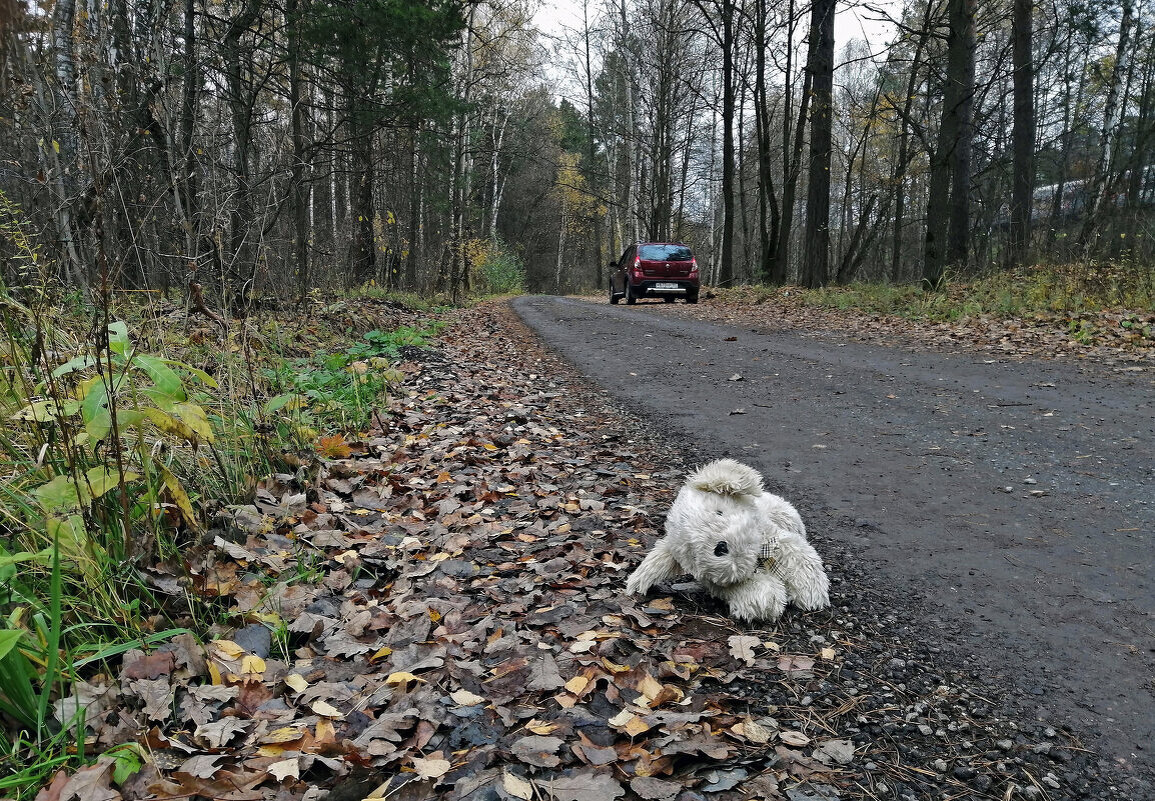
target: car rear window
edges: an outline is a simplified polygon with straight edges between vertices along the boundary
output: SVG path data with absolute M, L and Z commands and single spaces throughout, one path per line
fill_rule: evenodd
M 689 261 L 692 257 L 691 249 L 683 245 L 663 244 L 649 244 L 640 246 L 639 251 L 639 258 L 648 261 Z

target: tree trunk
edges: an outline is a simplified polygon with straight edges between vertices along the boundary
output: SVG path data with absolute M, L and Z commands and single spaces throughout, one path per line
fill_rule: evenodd
M 1030 247 L 1034 181 L 1034 150 L 1035 128 L 1033 37 L 1033 0 L 1014 0 L 1012 29 L 1014 73 L 1013 78 L 1013 119 L 1012 142 L 1013 165 L 1012 182 L 1012 199 L 1010 211 L 1010 237 L 1008 251 L 1008 266 L 1018 266 L 1025 263 Z
M 929 290 L 940 290 L 947 265 L 958 254 L 951 251 L 959 230 L 966 228 L 965 219 L 969 211 L 969 154 L 955 153 L 961 147 L 969 148 L 969 142 L 961 142 L 969 133 L 969 113 L 973 92 L 973 49 L 965 50 L 968 41 L 973 42 L 973 27 L 968 39 L 967 26 L 973 22 L 973 0 L 949 0 L 949 15 L 947 45 L 948 70 L 945 79 L 941 117 L 936 145 L 930 156 L 930 179 L 924 245 L 923 287 Z M 964 236 L 961 247 L 965 258 L 966 245 Z M 952 192 L 960 192 L 964 197 L 954 197 Z
M 787 48 L 784 81 L 785 86 L 784 97 L 783 131 L 784 173 L 782 196 L 781 228 L 777 243 L 778 247 L 775 257 L 775 272 L 771 283 L 778 284 L 785 283 L 789 272 L 791 240 L 798 182 L 801 172 L 805 125 L 809 112 L 812 76 L 810 70 L 805 70 L 796 118 L 791 116 L 791 84 L 793 80 L 792 69 L 791 48 Z M 788 4 L 789 23 L 787 29 L 788 41 L 794 41 L 794 4 L 791 0 Z
M 303 304 L 311 287 L 309 268 L 309 251 L 308 202 L 305 178 L 307 167 L 307 157 L 305 143 L 304 99 L 302 89 L 303 82 L 300 62 L 301 46 L 298 13 L 299 0 L 286 0 L 286 25 L 288 32 L 288 50 L 289 94 L 292 149 L 291 189 L 290 200 L 293 229 L 293 265 L 297 278 L 298 303 Z
M 373 132 L 372 127 L 364 117 L 368 115 L 359 102 L 354 102 L 351 117 L 350 157 L 356 183 L 352 195 L 353 232 L 350 263 L 350 279 L 353 286 L 364 284 L 376 276 L 376 255 L 374 225 L 374 205 Z
M 956 84 L 957 102 L 955 109 L 957 135 L 950 153 L 951 186 L 948 235 L 946 256 L 948 264 L 961 268 L 966 266 L 968 259 L 970 232 L 971 169 L 974 132 L 973 116 L 975 83 L 975 55 L 976 46 L 975 23 L 976 0 L 950 0 L 950 19 L 951 37 L 948 48 L 948 80 Z
M 815 0 L 812 4 L 810 47 L 807 70 L 811 77 L 811 87 L 809 170 L 805 235 L 804 240 L 806 244 L 800 283 L 809 288 L 817 288 L 825 285 L 828 279 L 830 240 L 830 173 L 832 157 L 832 100 L 834 57 L 834 15 L 836 0 Z
M 66 285 L 87 290 L 87 270 L 78 231 L 74 221 L 71 207 L 77 195 L 78 146 L 76 120 L 77 116 L 76 71 L 74 50 L 75 0 L 57 0 L 52 11 L 52 40 L 57 93 L 54 104 L 47 104 L 45 94 L 41 89 L 41 105 L 47 113 L 51 105 L 56 105 L 52 142 L 42 144 L 46 163 L 50 166 L 49 179 L 54 191 L 56 233 L 64 248 L 65 257 L 59 274 Z
M 223 46 L 233 137 L 232 163 L 233 181 L 233 199 L 230 213 L 228 266 L 227 275 L 223 276 L 223 289 L 232 306 L 243 313 L 252 287 L 248 282 L 253 276 L 256 263 L 253 225 L 255 217 L 255 207 L 250 178 L 250 159 L 252 147 L 252 126 L 255 109 L 255 91 L 248 86 L 245 79 L 246 57 L 241 51 L 241 39 L 259 15 L 261 5 L 255 0 L 248 0 L 239 14 L 230 20 Z
M 1119 35 L 1114 62 L 1108 82 L 1098 146 L 1098 159 L 1089 194 L 1089 205 L 1080 234 L 1080 243 L 1086 248 L 1090 249 L 1101 219 L 1103 207 L 1107 199 L 1113 162 L 1114 141 L 1117 135 L 1122 105 L 1119 100 L 1122 77 L 1126 72 L 1130 31 L 1134 16 L 1134 0 L 1123 0 Z
M 903 230 L 905 226 L 907 172 L 915 154 L 912 146 L 911 119 L 924 54 L 931 31 L 934 5 L 927 2 L 924 14 L 923 24 L 918 36 L 913 54 L 899 121 L 900 128 L 898 150 L 892 172 L 894 220 L 893 225 L 890 276 L 892 282 L 897 283 L 903 280 L 903 271 L 902 255 L 905 250 L 903 239 Z
M 721 0 L 720 6 L 722 33 L 722 86 L 723 90 L 722 113 L 723 118 L 722 167 L 721 186 L 723 213 L 721 249 L 717 282 L 721 286 L 731 286 L 734 278 L 733 252 L 735 201 L 734 197 L 735 175 L 735 147 L 734 138 L 735 92 L 736 79 L 734 61 L 735 41 L 735 0 Z
M 784 269 L 779 269 L 775 261 L 777 253 L 777 239 L 780 233 L 780 214 L 774 184 L 771 133 L 771 114 L 767 89 L 766 71 L 767 29 L 768 24 L 766 3 L 757 3 L 755 9 L 755 81 L 753 102 L 755 111 L 756 143 L 758 154 L 758 197 L 759 261 L 758 279 L 763 283 L 781 285 L 785 280 Z

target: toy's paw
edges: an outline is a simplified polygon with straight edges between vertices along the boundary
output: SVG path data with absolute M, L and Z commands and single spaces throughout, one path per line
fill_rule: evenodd
M 828 583 L 824 581 L 820 584 L 805 584 L 794 587 L 793 603 L 801 609 L 808 611 L 814 611 L 826 608 L 830 606 L 828 587 Z
M 629 576 L 626 586 L 626 594 L 643 594 L 648 590 L 648 586 L 642 587 L 643 580 L 639 572 L 636 571 Z
M 787 601 L 785 588 L 781 581 L 764 574 L 757 574 L 750 580 L 726 589 L 724 596 L 733 617 L 744 622 L 765 621 L 775 621 L 783 614 Z

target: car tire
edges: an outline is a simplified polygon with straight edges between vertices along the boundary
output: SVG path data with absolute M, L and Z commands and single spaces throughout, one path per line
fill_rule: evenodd
M 686 296 L 686 302 L 690 304 L 696 304 L 698 301 L 698 293 L 694 292 Z
M 675 297 L 671 295 L 666 295 L 663 299 L 665 303 L 671 303 L 675 302 L 676 298 Z
M 637 300 L 632 288 L 627 282 L 625 290 L 625 296 L 627 305 L 635 305 Z
M 615 293 L 612 283 L 609 290 L 609 303 L 615 305 L 619 303 L 620 297 L 619 295 Z

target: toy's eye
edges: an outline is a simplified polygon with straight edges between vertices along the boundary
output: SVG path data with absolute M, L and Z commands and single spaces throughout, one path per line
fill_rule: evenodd
M 719 557 L 728 554 L 729 552 L 728 544 L 724 541 L 721 541 L 716 544 L 714 551 L 714 555 Z
M 719 510 L 716 510 L 716 514 L 719 516 L 723 516 L 723 512 L 721 509 L 717 509 Z

